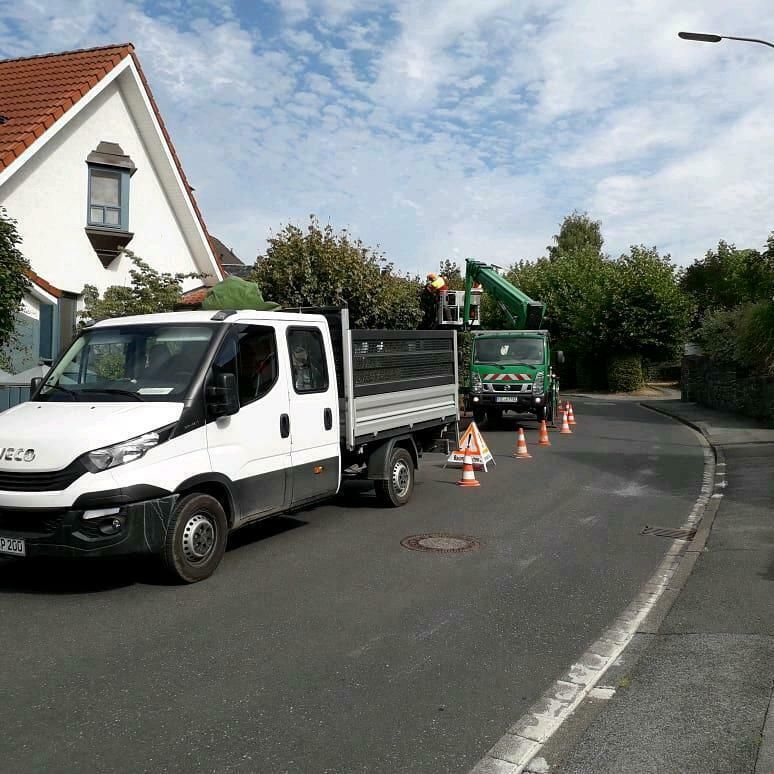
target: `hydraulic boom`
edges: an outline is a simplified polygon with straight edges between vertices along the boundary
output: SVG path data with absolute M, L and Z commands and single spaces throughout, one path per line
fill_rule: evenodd
M 483 288 L 498 304 L 505 312 L 510 320 L 513 330 L 537 330 L 541 328 L 545 312 L 545 304 L 532 299 L 500 275 L 495 267 L 467 258 L 466 265 L 466 278 L 464 320 L 465 329 L 470 328 L 470 302 L 473 283 L 479 283 Z

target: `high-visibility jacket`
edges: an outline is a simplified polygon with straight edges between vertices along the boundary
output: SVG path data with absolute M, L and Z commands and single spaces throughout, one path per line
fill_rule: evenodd
M 436 292 L 444 291 L 448 289 L 445 279 L 442 277 L 436 277 L 436 279 L 430 281 L 428 285 L 430 289 Z

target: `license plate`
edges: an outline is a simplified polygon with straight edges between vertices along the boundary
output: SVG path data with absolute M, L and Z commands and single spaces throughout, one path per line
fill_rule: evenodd
M 516 396 L 498 396 L 496 399 L 498 403 L 517 403 L 520 399 Z
M 25 540 L 16 538 L 4 537 L 0 536 L 0 554 L 5 554 L 17 556 L 26 556 L 26 549 Z

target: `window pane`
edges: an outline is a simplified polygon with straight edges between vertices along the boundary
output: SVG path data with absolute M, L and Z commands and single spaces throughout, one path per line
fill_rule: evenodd
M 91 171 L 91 204 L 96 204 L 107 205 L 116 207 L 120 206 L 120 174 L 93 169 Z
M 90 222 L 95 223 L 104 223 L 104 212 L 102 208 L 98 207 L 90 207 Z
M 275 383 L 278 376 L 276 350 L 276 342 L 273 328 L 253 327 L 249 331 L 241 336 L 239 344 L 239 369 L 238 380 L 240 404 L 244 405 L 267 394 Z
M 288 334 L 288 345 L 290 349 L 294 388 L 298 393 L 324 391 L 328 389 L 328 375 L 322 336 L 321 332 L 317 329 L 293 329 Z
M 105 220 L 104 222 L 108 225 L 120 225 L 120 210 L 105 208 Z

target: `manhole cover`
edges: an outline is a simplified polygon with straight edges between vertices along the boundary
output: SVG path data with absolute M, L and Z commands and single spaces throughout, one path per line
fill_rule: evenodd
M 402 546 L 411 550 L 424 551 L 439 553 L 458 553 L 478 549 L 481 543 L 473 538 L 465 536 L 436 533 L 431 533 L 406 537 L 401 542 Z
M 674 528 L 663 528 L 651 526 L 645 526 L 640 534 L 645 535 L 651 535 L 676 539 L 681 539 L 691 541 L 695 537 L 696 529 Z

